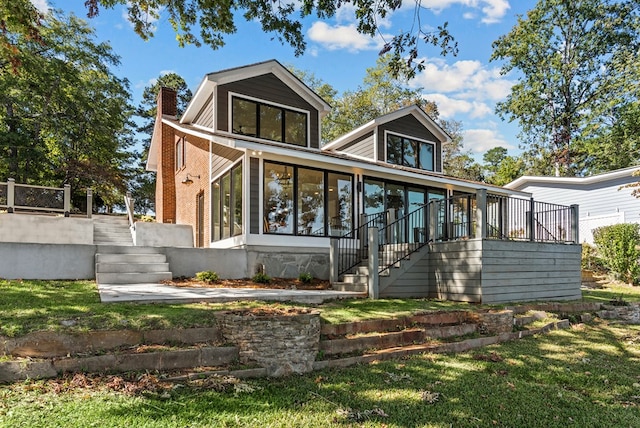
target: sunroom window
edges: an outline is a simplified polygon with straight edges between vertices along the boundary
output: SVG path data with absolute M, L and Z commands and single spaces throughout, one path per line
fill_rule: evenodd
M 353 175 L 271 162 L 264 162 L 264 220 L 263 233 L 316 236 L 341 236 L 353 228 Z
M 387 162 L 394 164 L 416 168 L 434 172 L 434 150 L 435 144 L 430 142 L 418 140 L 390 133 L 387 136 Z
M 236 97 L 232 97 L 232 130 L 234 134 L 250 136 L 283 143 L 307 147 L 307 114 L 282 107 Z

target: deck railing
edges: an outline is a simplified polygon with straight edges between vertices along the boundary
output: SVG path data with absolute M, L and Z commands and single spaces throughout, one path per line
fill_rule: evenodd
M 336 239 L 332 247 L 336 249 L 332 258 L 338 262 L 337 277 L 352 271 L 358 266 L 371 254 L 377 254 L 379 259 L 379 272 L 383 272 L 429 242 L 457 240 L 476 238 L 485 239 L 516 240 L 538 242 L 578 243 L 578 205 L 565 206 L 540 202 L 528 199 L 488 194 L 484 188 L 473 194 L 460 195 L 445 199 L 433 200 L 414 211 L 396 220 L 387 212 L 365 218 L 359 227 Z M 369 228 L 378 228 L 377 240 L 380 248 L 368 249 L 368 240 Z
M 62 212 L 66 216 L 70 214 L 71 198 L 70 186 L 66 185 L 62 188 L 21 184 L 15 183 L 15 180 L 10 178 L 6 183 L 0 183 L 0 208 L 6 208 L 8 213 L 12 213 L 17 209 L 46 211 L 51 212 Z

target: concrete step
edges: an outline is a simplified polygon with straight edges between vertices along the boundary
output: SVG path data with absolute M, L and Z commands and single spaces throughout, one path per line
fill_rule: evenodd
M 146 263 L 166 263 L 166 257 L 164 254 L 150 253 L 141 253 L 137 254 L 131 253 L 113 253 L 107 254 L 101 253 L 97 253 L 95 257 L 96 263 L 127 263 L 131 264 Z
M 127 247 L 119 246 L 107 245 L 99 245 L 97 251 L 98 254 L 164 254 L 161 250 L 161 248 L 153 247 L 133 246 Z
M 141 273 L 164 272 L 169 272 L 169 263 L 96 263 L 96 273 Z
M 368 284 L 358 284 L 343 282 L 337 282 L 330 285 L 332 289 L 338 291 L 354 292 L 361 293 L 368 293 Z
M 367 284 L 368 280 L 368 275 L 361 274 L 355 273 L 357 274 L 344 274 L 342 280 L 342 282 L 346 283 L 355 284 Z
M 100 284 L 130 284 L 153 283 L 159 283 L 159 282 L 172 279 L 172 273 L 170 272 L 136 273 L 109 273 L 103 272 L 101 273 L 96 273 L 96 282 Z
M 125 232 L 130 233 L 129 231 L 129 227 L 126 225 L 100 225 L 94 224 L 94 232 L 108 233 L 117 232 Z
M 103 231 L 94 231 L 94 238 L 112 238 L 125 237 L 130 239 L 132 238 L 131 233 L 127 230 L 121 230 L 117 231 L 111 231 L 107 232 Z

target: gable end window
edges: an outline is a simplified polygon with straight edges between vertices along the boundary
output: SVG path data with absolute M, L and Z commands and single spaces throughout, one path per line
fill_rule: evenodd
M 434 171 L 434 162 L 435 144 L 430 142 L 418 140 L 394 134 L 388 133 L 386 137 L 387 151 L 387 162 L 390 163 L 430 171 Z
M 185 163 L 185 148 L 184 137 L 180 137 L 176 142 L 175 147 L 175 170 L 177 171 L 184 167 Z
M 243 135 L 300 146 L 307 147 L 307 114 L 281 107 L 242 98 L 232 97 L 232 132 L 239 135 Z

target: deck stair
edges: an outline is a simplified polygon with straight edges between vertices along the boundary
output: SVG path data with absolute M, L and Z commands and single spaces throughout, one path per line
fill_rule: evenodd
M 99 245 L 95 258 L 96 280 L 98 284 L 131 284 L 158 283 L 165 280 L 170 280 L 172 276 L 166 257 L 161 248 L 114 245 Z
M 424 246 L 415 252 L 408 255 L 403 259 L 392 264 L 386 269 L 379 273 L 381 292 L 390 285 L 394 283 L 398 278 L 402 277 L 405 282 L 410 281 L 422 284 L 429 268 L 425 257 L 428 252 L 428 247 Z M 360 265 L 355 268 L 353 273 L 342 274 L 342 281 L 332 284 L 332 288 L 340 291 L 363 292 L 367 292 L 368 288 L 368 284 L 369 270 L 365 259 Z M 381 266 L 387 260 L 395 260 L 406 254 L 406 248 L 401 248 L 397 245 L 383 245 L 378 253 Z

